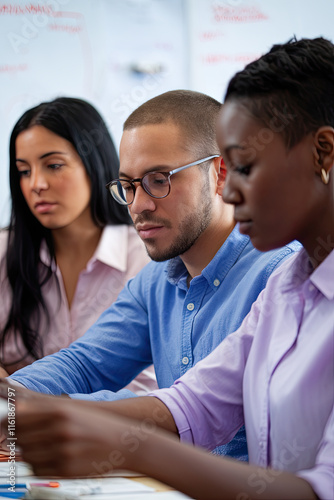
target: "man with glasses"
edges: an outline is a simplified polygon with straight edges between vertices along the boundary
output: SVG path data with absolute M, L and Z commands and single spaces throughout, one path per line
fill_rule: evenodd
M 153 198 L 159 199 L 167 197 L 170 192 L 171 187 L 170 176 L 192 166 L 198 165 L 219 156 L 220 155 L 213 155 L 202 159 L 201 159 L 186 165 L 167 172 L 156 171 L 148 172 L 141 178 L 129 180 L 123 179 L 116 179 L 107 184 L 107 187 L 113 197 L 119 204 L 127 206 L 132 204 L 134 200 L 136 188 L 134 183 L 139 182 L 143 189 Z
M 179 90 L 168 92 L 152 99 L 135 110 L 126 121 L 120 147 L 120 166 L 119 179 L 113 180 L 107 186 L 112 196 L 122 205 L 127 205 L 135 227 L 143 241 L 152 260 L 123 290 L 114 304 L 106 310 L 88 332 L 69 347 L 13 374 L 11 378 L 35 391 L 58 395 L 64 393 L 78 399 L 111 400 L 134 396 L 128 391 L 122 389 L 143 369 L 154 362 L 159 388 L 168 387 L 191 367 L 207 355 L 230 333 L 237 329 L 272 272 L 285 259 L 299 249 L 299 244 L 293 243 L 281 249 L 265 253 L 255 250 L 248 237 L 240 234 L 233 218 L 233 207 L 224 203 L 221 196 L 225 177 L 225 170 L 216 141 L 215 124 L 221 105 L 211 97 L 195 92 Z M 248 459 L 244 430 L 240 430 L 232 442 L 216 451 L 243 460 Z

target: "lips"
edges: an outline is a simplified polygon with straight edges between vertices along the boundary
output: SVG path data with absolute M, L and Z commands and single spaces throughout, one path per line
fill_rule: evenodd
M 240 220 L 238 221 L 237 221 L 239 225 L 239 229 L 240 233 L 245 234 L 249 234 L 250 231 L 252 226 L 252 221 L 250 220 Z
M 34 209 L 35 207 L 36 212 L 41 213 L 47 213 L 51 211 L 57 204 L 52 202 L 43 201 L 35 204 Z
M 151 238 L 157 235 L 160 231 L 164 229 L 164 226 L 160 225 L 144 224 L 138 224 L 137 226 L 136 224 L 136 229 L 140 237 L 143 239 Z
M 139 231 L 145 231 L 153 229 L 160 227 L 162 227 L 161 225 L 145 224 L 138 224 L 136 225 L 136 229 L 139 233 Z

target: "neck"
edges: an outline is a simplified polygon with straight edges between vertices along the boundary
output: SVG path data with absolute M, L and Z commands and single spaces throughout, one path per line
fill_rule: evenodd
M 74 255 L 78 257 L 86 255 L 88 258 L 93 255 L 101 237 L 102 229 L 92 223 L 73 225 L 60 229 L 52 230 L 56 258 L 65 254 L 68 256 Z
M 188 285 L 192 278 L 201 274 L 204 268 L 209 264 L 232 231 L 235 226 L 233 218 L 229 223 L 211 224 L 202 234 L 191 248 L 187 252 L 180 256 L 184 263 L 188 271 Z
M 313 223 L 310 220 L 308 226 L 299 239 L 307 252 L 310 260 L 314 268 L 318 267 L 334 249 L 334 202 L 332 198 L 328 203 L 324 205 L 323 209 L 316 214 L 315 215 Z M 332 187 L 334 193 L 334 184 Z

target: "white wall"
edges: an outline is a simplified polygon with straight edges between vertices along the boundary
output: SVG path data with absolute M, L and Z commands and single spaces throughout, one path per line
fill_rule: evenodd
M 105 119 L 117 146 L 121 137 L 122 123 L 132 110 L 148 99 L 165 91 L 178 88 L 188 88 L 204 92 L 221 100 L 229 78 L 251 60 L 268 50 L 273 43 L 284 42 L 292 36 L 325 36 L 333 40 L 334 0 L 228 0 L 17 0 L 0 4 L 0 85 L 2 98 L 0 102 L 1 133 L 0 138 L 0 226 L 7 224 L 10 210 L 8 179 L 8 145 L 10 132 L 15 122 L 25 110 L 43 101 L 62 95 L 85 98 L 95 105 Z

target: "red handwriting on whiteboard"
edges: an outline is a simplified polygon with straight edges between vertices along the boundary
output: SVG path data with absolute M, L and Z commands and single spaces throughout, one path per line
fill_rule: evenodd
M 254 22 L 266 20 L 268 17 L 261 10 L 254 6 L 232 6 L 214 5 L 213 8 L 215 21 L 220 22 L 228 22 L 232 23 L 245 22 Z
M 81 31 L 82 31 L 82 26 L 78 26 L 68 25 L 67 24 L 63 25 L 54 23 L 52 23 L 48 25 L 48 28 L 52 31 L 65 32 L 71 34 L 75 34 Z
M 19 15 L 24 14 L 45 14 L 52 15 L 53 11 L 52 7 L 44 4 L 38 4 L 28 3 L 24 5 L 17 5 L 7 3 L 9 4 L 0 4 L 0 15 L 3 14 Z
M 224 36 L 224 33 L 220 31 L 216 30 L 217 31 L 208 31 L 200 33 L 199 36 L 200 40 L 205 41 L 209 41 L 214 40 L 220 37 Z
M 205 64 L 215 64 L 223 62 L 241 62 L 246 64 L 249 62 L 253 61 L 259 57 L 259 54 L 235 54 L 235 55 L 225 53 L 227 54 L 208 54 L 202 57 L 202 62 Z
M 28 65 L 24 63 L 15 65 L 11 64 L 4 64 L 0 65 L 0 74 L 5 73 L 9 74 L 13 74 L 19 72 L 27 71 L 28 67 Z

